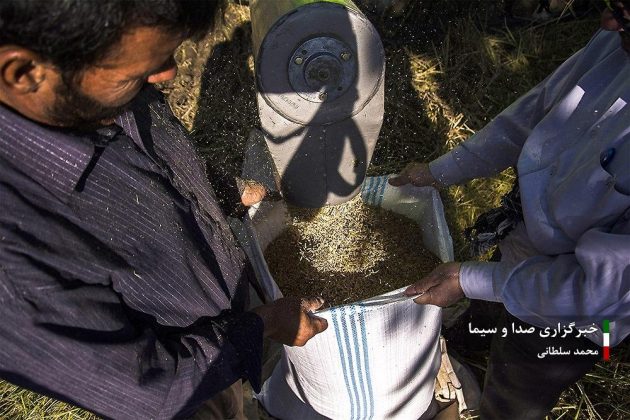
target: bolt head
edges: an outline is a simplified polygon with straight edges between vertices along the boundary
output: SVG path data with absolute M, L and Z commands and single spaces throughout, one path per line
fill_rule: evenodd
M 351 57 L 351 56 L 350 52 L 342 52 L 341 55 L 341 59 L 345 61 L 348 61 Z
M 325 92 L 323 92 L 319 94 L 319 99 L 323 101 L 325 101 L 327 98 L 328 94 Z
M 297 65 L 299 65 L 303 64 L 303 60 L 304 61 L 302 57 L 297 57 L 294 59 L 294 63 Z

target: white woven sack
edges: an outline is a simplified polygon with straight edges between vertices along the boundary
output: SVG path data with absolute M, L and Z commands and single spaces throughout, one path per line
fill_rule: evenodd
M 284 419 L 419 419 L 428 407 L 434 395 L 434 382 L 440 363 L 439 339 L 440 327 L 440 308 L 428 305 L 422 306 L 408 300 L 372 306 L 359 302 L 328 309 L 316 314 L 328 320 L 329 328 L 309 341 L 303 348 L 285 346 L 281 361 L 256 397 L 272 416 Z M 366 178 L 361 194 L 366 203 L 380 206 L 405 215 L 416 221 L 422 229 L 424 245 L 444 261 L 452 260 L 452 246 L 439 196 L 434 188 L 388 187 L 387 177 Z M 269 273 L 261 251 L 286 225 L 286 208 L 262 208 L 253 218 L 257 243 L 247 249 L 258 273 L 269 294 L 275 299 L 282 296 Z M 397 294 L 403 289 L 384 294 Z

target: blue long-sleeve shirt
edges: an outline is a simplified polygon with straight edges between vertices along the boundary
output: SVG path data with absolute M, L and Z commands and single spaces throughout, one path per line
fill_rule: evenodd
M 604 319 L 610 320 L 611 345 L 615 345 L 630 333 L 630 54 L 622 49 L 618 32 L 599 31 L 583 49 L 570 58 L 545 80 L 510 106 L 480 131 L 447 154 L 430 163 L 431 173 L 445 185 L 457 184 L 473 178 L 491 176 L 510 166 L 517 166 L 524 221 L 499 245 L 503 256 L 500 262 L 467 262 L 462 265 L 459 279 L 467 297 L 503 302 L 507 310 L 520 319 L 541 327 L 554 326 L 558 323 L 601 326 Z M 596 333 L 588 337 L 601 345 L 601 334 Z
M 260 317 L 245 310 L 250 267 L 235 242 L 206 177 L 204 168 L 180 124 L 157 92 L 146 88 L 116 124 L 92 133 L 81 134 L 43 127 L 0 105 L 0 378 L 83 407 L 103 416 L 119 419 L 164 418 L 188 416 L 206 399 L 241 378 L 249 379 L 256 389 L 259 385 L 263 326 Z

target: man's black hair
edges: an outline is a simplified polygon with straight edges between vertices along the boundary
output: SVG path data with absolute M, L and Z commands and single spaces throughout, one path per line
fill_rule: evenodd
M 26 48 L 38 54 L 56 66 L 66 75 L 74 74 L 103 58 L 125 33 L 140 26 L 159 27 L 169 31 L 181 32 L 188 37 L 200 36 L 211 28 L 220 0 L 10 0 L 0 0 L 0 46 L 12 44 Z

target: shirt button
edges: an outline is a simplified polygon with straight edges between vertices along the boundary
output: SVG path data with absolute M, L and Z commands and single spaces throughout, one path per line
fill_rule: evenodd
M 115 124 L 111 124 L 111 125 L 103 127 L 97 130 L 97 131 L 101 136 L 106 138 L 107 140 L 111 140 L 115 138 L 118 134 L 122 133 L 123 131 L 121 127 Z

